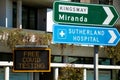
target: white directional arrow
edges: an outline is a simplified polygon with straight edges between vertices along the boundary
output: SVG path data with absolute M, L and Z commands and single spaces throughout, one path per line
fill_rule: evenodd
M 117 37 L 113 30 L 109 30 L 109 32 L 111 36 L 111 38 L 108 43 L 113 43 Z
M 103 7 L 103 8 L 105 11 L 107 15 L 107 17 L 103 23 L 104 24 L 108 25 L 114 17 L 114 16 L 109 7 Z

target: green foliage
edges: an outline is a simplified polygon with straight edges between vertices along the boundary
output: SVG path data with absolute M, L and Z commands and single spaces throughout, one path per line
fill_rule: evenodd
M 0 43 L 2 43 L 11 48 L 12 50 L 15 46 L 16 45 L 48 45 L 48 41 L 51 41 L 51 34 L 41 33 L 39 32 L 26 30 L 26 31 L 22 29 L 2 29 L 4 30 L 0 30 Z M 34 36 L 34 42 L 31 41 L 33 36 Z
M 83 80 L 83 69 L 77 68 L 72 67 L 74 66 L 69 65 L 67 66 L 62 68 L 61 71 L 61 75 L 60 75 L 58 80 Z
M 116 62 L 119 61 L 120 61 L 120 41 L 117 46 L 111 46 L 105 47 L 105 50 L 108 55 L 109 58 L 113 58 Z
M 18 29 L 10 31 L 9 32 L 9 33 L 7 41 L 7 45 L 11 48 L 12 48 L 16 45 L 18 45 L 23 44 L 23 40 L 22 40 L 24 35 L 20 33 L 20 30 L 16 30 Z

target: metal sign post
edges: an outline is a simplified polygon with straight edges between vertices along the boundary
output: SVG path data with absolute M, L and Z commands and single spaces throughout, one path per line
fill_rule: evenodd
M 99 59 L 98 55 L 99 47 L 100 46 L 96 45 L 94 47 L 94 80 L 99 80 L 98 77 L 99 71 L 98 70 L 98 66 L 99 64 L 98 63 Z

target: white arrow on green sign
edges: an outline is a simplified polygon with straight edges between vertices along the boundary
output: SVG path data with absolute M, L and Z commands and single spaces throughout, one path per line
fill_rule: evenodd
M 119 16 L 115 8 L 111 5 L 107 5 L 93 4 L 85 4 L 81 3 L 69 2 L 64 2 L 56 1 L 55 3 L 54 1 L 53 10 L 54 11 L 53 14 L 54 19 L 53 19 L 55 23 L 69 24 L 82 25 L 90 25 L 105 26 L 113 26 L 117 20 L 118 20 Z

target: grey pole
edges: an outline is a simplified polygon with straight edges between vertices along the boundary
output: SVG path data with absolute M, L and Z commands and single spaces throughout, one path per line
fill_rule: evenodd
M 95 45 L 94 48 L 94 80 L 99 80 L 98 77 L 99 74 L 97 73 L 99 73 L 98 68 L 98 56 L 99 46 Z
M 17 27 L 21 29 L 22 29 L 22 0 L 17 0 Z
M 10 71 L 9 67 L 5 67 L 5 80 L 9 80 L 9 77 Z
M 54 68 L 54 80 L 58 80 L 59 72 L 59 68 Z
M 87 80 L 87 69 L 84 69 L 84 74 L 83 72 L 84 77 L 83 75 L 83 80 Z

